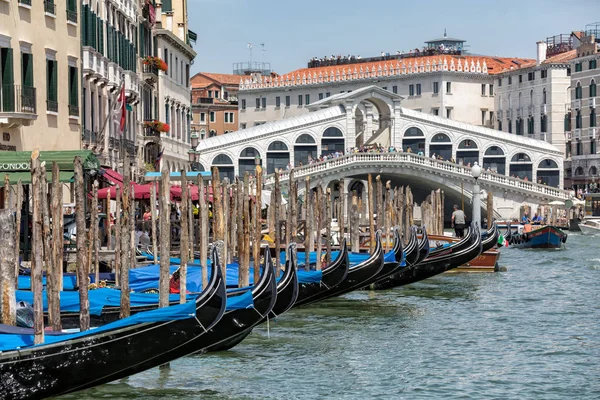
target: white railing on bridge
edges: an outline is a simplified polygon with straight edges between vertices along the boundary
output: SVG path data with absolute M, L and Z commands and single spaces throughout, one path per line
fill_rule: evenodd
M 318 175 L 324 172 L 347 166 L 366 166 L 385 167 L 387 163 L 404 164 L 419 166 L 425 169 L 441 171 L 460 177 L 472 178 L 471 167 L 440 160 L 405 152 L 396 153 L 364 153 L 347 155 L 312 164 L 294 169 L 294 178 L 299 179 L 307 176 Z M 481 171 L 480 181 L 511 187 L 520 190 L 560 199 L 570 199 L 569 191 L 564 190 L 487 171 Z M 289 170 L 280 172 L 280 182 L 289 180 Z M 274 174 L 265 177 L 264 185 L 274 185 Z

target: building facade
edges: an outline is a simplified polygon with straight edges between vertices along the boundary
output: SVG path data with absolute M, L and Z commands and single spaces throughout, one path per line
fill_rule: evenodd
M 546 58 L 549 53 L 547 43 L 540 40 L 537 44 L 537 59 L 512 70 L 499 74 L 495 81 L 496 92 L 495 107 L 497 119 L 494 127 L 501 131 L 549 142 L 566 153 L 565 140 L 564 117 L 566 109 L 570 106 L 570 97 L 569 88 L 571 84 L 569 61 L 576 57 L 576 51 L 569 46 L 563 47 L 563 52 L 552 51 L 551 56 Z
M 440 56 L 408 57 L 383 61 L 369 61 L 347 65 L 306 68 L 275 78 L 246 79 L 242 84 L 239 97 L 240 129 L 308 113 L 307 106 L 311 103 L 339 93 L 350 92 L 369 85 L 375 85 L 406 98 L 403 103 L 408 108 L 468 123 L 491 127 L 494 120 L 494 82 L 493 75 L 511 67 L 514 62 L 527 62 L 531 60 L 505 59 L 477 56 L 439 55 Z M 373 109 L 361 109 L 356 117 L 364 121 L 367 139 L 379 129 L 379 117 Z
M 598 173 L 600 166 L 600 156 L 597 145 L 600 134 L 597 106 L 600 106 L 600 98 L 598 94 L 597 86 L 600 82 L 600 38 L 600 23 L 593 27 L 589 27 L 586 31 L 577 50 L 577 57 L 570 61 L 571 78 L 570 93 L 570 108 L 565 116 L 565 128 L 567 140 L 566 187 L 573 187 L 577 189 L 587 189 L 591 183 L 597 184 L 599 180 Z
M 79 3 L 71 0 L 59 3 L 49 0 L 39 3 L 27 0 L 0 2 L 0 151 L 30 151 L 36 148 L 43 150 L 75 150 L 81 147 L 80 73 L 81 69 L 80 49 L 81 16 Z
M 192 94 L 192 104 L 193 114 L 192 129 L 198 136 L 200 140 L 211 137 L 236 131 L 238 128 L 238 95 L 240 82 L 245 77 L 239 75 L 208 73 L 202 72 L 195 75 L 191 78 Z

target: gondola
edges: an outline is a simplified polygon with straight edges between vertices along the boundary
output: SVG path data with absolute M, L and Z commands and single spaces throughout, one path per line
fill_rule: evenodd
M 309 304 L 321 300 L 341 295 L 364 287 L 366 283 L 380 272 L 384 265 L 384 254 L 381 241 L 381 236 L 380 232 L 377 232 L 376 237 L 376 244 L 374 252 L 365 260 L 358 263 L 350 267 L 348 271 L 348 274 L 344 280 L 335 287 L 308 301 L 302 304 Z
M 419 243 L 419 254 L 413 266 L 416 266 L 428 257 L 430 252 L 430 245 L 428 236 L 427 231 L 425 226 L 423 226 L 421 230 L 422 230 L 422 237 L 420 242 Z
M 419 242 L 416 227 L 413 226 L 410 230 L 410 235 L 409 242 L 405 245 L 403 250 L 404 252 L 404 257 L 408 268 L 416 263 L 419 256 Z
M 411 235 L 405 251 L 405 259 L 406 265 L 402 270 L 413 268 L 419 261 L 427 256 L 429 252 L 428 236 L 424 227 L 423 230 L 424 234 L 420 242 L 417 235 L 417 229 L 414 225 L 410 230 Z M 390 275 L 373 283 L 369 288 L 379 290 L 387 289 L 396 286 L 395 281 L 397 279 L 396 275 L 401 274 L 399 270 Z
M 384 255 L 384 264 L 382 269 L 377 274 L 367 281 L 366 285 L 361 289 L 370 289 L 372 284 L 387 278 L 406 266 L 406 262 L 401 239 L 398 229 L 396 228 L 393 230 L 394 234 L 394 242 L 392 250 Z
M 275 303 L 272 309 L 268 314 L 268 317 L 264 317 L 260 322 L 263 322 L 269 319 L 275 318 L 287 311 L 294 305 L 298 295 L 298 281 L 295 243 L 293 243 L 288 247 L 286 261 L 286 267 L 282 276 L 277 283 L 277 295 Z M 249 328 L 227 341 L 217 346 L 212 347 L 207 350 L 211 352 L 231 349 L 242 341 L 251 333 L 253 328 Z
M 320 283 L 303 283 L 299 284 L 299 291 L 297 299 L 293 306 L 296 307 L 320 300 L 322 298 L 331 290 L 346 279 L 349 271 L 349 262 L 346 239 L 343 239 L 337 256 L 335 260 L 322 270 L 322 277 Z
M 242 340 L 251 330 L 251 329 L 267 317 L 272 310 L 276 302 L 277 292 L 277 285 L 272 258 L 268 257 L 269 251 L 268 245 L 264 247 L 265 263 L 260 280 L 251 287 L 252 295 L 254 300 L 254 304 L 252 308 L 244 309 L 239 309 L 226 312 L 221 320 L 211 329 L 206 334 L 204 343 L 210 343 L 210 345 L 194 350 L 194 354 L 227 350 L 231 348 L 240 342 L 239 337 L 243 335 Z M 247 289 L 238 289 L 241 293 Z M 232 294 L 228 292 L 228 297 Z
M 205 334 L 214 328 L 224 315 L 226 302 L 225 283 L 219 267 L 218 255 L 214 252 L 211 279 L 204 291 L 193 302 L 141 313 L 94 330 L 73 334 L 46 334 L 45 344 L 32 346 L 33 334 L 32 329 L 0 326 L 0 392 L 2 399 L 38 399 L 70 393 L 114 381 L 157 366 L 188 354 L 190 343 L 204 344 Z M 8 348 L 19 342 L 23 342 L 17 347 Z

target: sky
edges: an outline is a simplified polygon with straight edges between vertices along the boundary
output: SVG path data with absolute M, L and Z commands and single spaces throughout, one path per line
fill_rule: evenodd
M 191 72 L 232 73 L 232 63 L 250 60 L 270 62 L 272 70 L 281 74 L 305 67 L 310 58 L 334 54 L 370 56 L 379 56 L 382 51 L 394 53 L 398 50 L 405 51 L 423 46 L 424 41 L 441 37 L 446 28 L 448 36 L 466 40 L 470 53 L 494 56 L 536 58 L 536 42 L 550 36 L 584 29 L 586 24 L 600 21 L 600 0 L 324 0 L 188 0 L 189 28 L 198 34 L 198 41 L 194 47 L 197 53 Z M 247 44 L 252 42 L 252 59 Z

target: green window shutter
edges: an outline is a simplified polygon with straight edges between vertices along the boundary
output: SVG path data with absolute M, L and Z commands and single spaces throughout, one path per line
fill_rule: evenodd
M 80 33 L 81 38 L 81 42 L 82 46 L 83 46 L 87 45 L 85 44 L 86 28 L 87 28 L 85 16 L 86 16 L 85 11 L 85 5 L 82 5 L 81 14 L 82 12 L 81 19 L 81 35 Z
M 89 5 L 86 5 L 86 11 L 87 27 L 86 34 L 87 32 L 86 42 L 86 46 L 93 46 L 93 30 L 94 28 L 93 23 L 92 14 L 90 10 Z
M 13 52 L 13 48 L 2 48 L 0 51 L 0 69 L 2 72 L 2 109 L 4 112 L 13 111 L 15 106 L 14 101 L 14 89 Z
M 22 85 L 25 87 L 34 87 L 33 80 L 33 63 L 32 54 L 26 53 L 21 53 L 22 67 Z
M 104 21 L 99 18 L 99 52 L 103 55 L 105 55 L 104 44 Z
M 47 100 L 57 102 L 57 61 L 47 60 Z
M 140 57 L 144 57 L 145 56 L 144 49 L 144 42 L 145 32 L 142 24 L 140 22 L 139 27 L 139 41 Z
M 163 0 L 162 5 L 162 12 L 168 12 L 172 11 L 172 1 L 170 0 Z
M 78 106 L 78 67 L 69 67 L 69 105 L 74 106 Z

